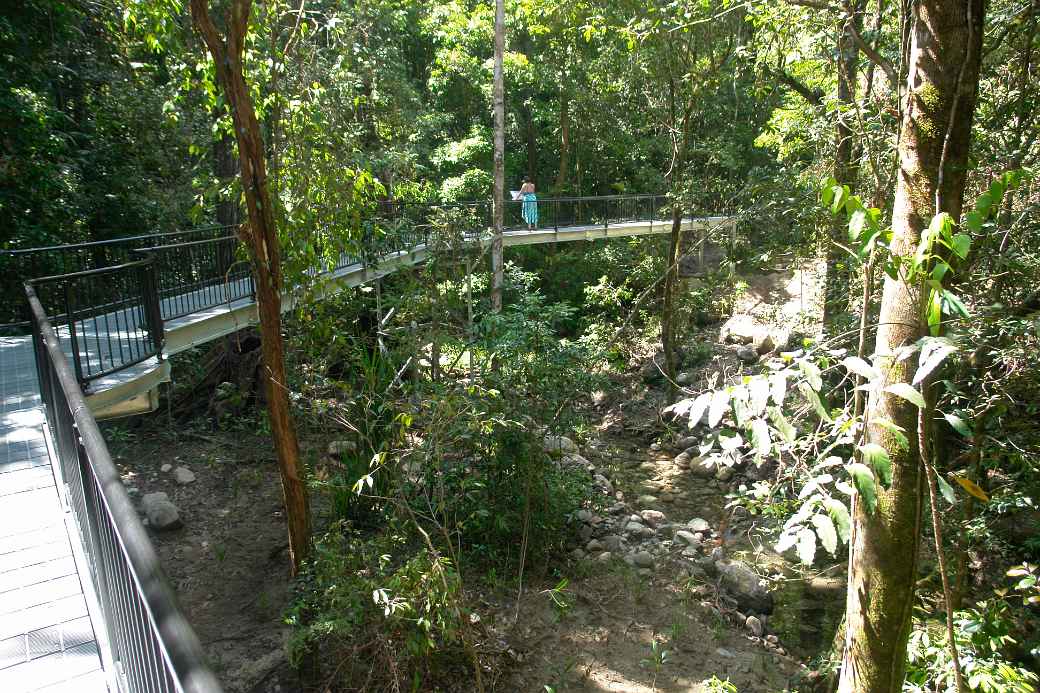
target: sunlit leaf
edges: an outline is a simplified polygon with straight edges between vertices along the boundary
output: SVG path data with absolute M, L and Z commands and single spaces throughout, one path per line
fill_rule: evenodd
M 770 385 L 769 381 L 762 377 L 754 377 L 748 384 L 750 404 L 750 413 L 754 416 L 761 416 L 764 412 L 769 399 L 770 389 Z
M 805 565 L 812 565 L 815 556 L 816 546 L 816 535 L 813 530 L 807 527 L 803 527 L 798 532 L 796 552 L 801 562 Z
M 989 497 L 984 490 L 972 481 L 964 477 L 958 476 L 953 476 L 954 480 L 968 493 L 982 502 L 989 502 Z
M 729 408 L 730 396 L 726 390 L 721 389 L 712 393 L 708 415 L 708 424 L 709 428 L 715 428 L 719 423 Z
M 799 362 L 799 366 L 807 381 L 814 391 L 820 391 L 822 387 L 822 381 L 820 369 L 815 364 L 808 360 L 803 359 Z
M 886 387 L 885 391 L 897 396 L 913 404 L 919 408 L 925 408 L 925 402 L 921 393 L 909 383 L 894 383 Z
M 904 429 L 888 419 L 883 417 L 875 417 L 869 422 L 873 425 L 879 426 L 887 430 L 895 440 L 899 449 L 904 450 L 909 450 L 909 441 L 904 432 Z
M 756 456 L 761 458 L 769 454 L 771 450 L 771 443 L 769 429 L 766 421 L 760 418 L 756 418 L 752 423 L 751 428 L 751 437 Z
M 836 527 L 838 535 L 843 543 L 848 543 L 851 529 L 851 521 L 849 511 L 845 504 L 834 498 L 828 498 L 824 500 L 824 506 Z
M 821 419 L 828 421 L 832 420 L 831 416 L 824 405 L 820 396 L 808 383 L 803 381 L 799 385 L 799 389 Z
M 836 530 L 834 524 L 828 515 L 820 514 L 816 514 L 811 517 L 811 521 L 815 528 L 816 533 L 819 537 L 821 545 L 832 555 L 836 553 L 838 539 Z
M 955 414 L 943 412 L 943 415 L 946 420 L 958 433 L 966 438 L 972 438 L 973 433 L 969 426 L 962 418 Z
M 944 360 L 951 354 L 957 351 L 957 347 L 947 339 L 937 338 L 926 338 L 920 352 L 919 365 L 913 379 L 912 384 L 916 385 L 920 383 Z
M 942 495 L 946 501 L 952 504 L 956 504 L 957 500 L 953 487 L 948 483 L 942 475 L 936 473 L 936 481 Z
M 712 400 L 712 393 L 703 393 L 694 400 L 689 410 L 689 421 L 688 425 L 691 430 L 700 422 L 704 414 L 707 410 Z
M 779 406 L 783 404 L 786 395 L 787 387 L 786 371 L 779 371 L 771 375 L 769 379 L 771 396 L 775 404 Z
M 880 372 L 873 366 L 863 359 L 855 356 L 848 356 L 842 362 L 843 366 L 849 371 L 861 376 L 869 381 L 874 380 L 880 377 Z

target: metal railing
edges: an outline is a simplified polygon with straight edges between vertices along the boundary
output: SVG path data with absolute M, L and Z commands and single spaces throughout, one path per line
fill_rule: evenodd
M 232 228 L 225 226 L 206 226 L 198 228 L 65 245 L 11 250 L 0 250 L 0 291 L 11 296 L 21 293 L 21 286 L 25 281 L 38 277 L 63 275 L 128 263 L 135 259 L 134 251 L 138 249 L 216 237 L 227 235 Z M 29 317 L 27 306 L 21 301 L 12 301 L 0 307 L 0 328 L 16 329 L 28 327 Z
M 205 662 L 200 643 L 179 608 L 154 549 L 126 491 L 95 420 L 87 406 L 56 331 L 31 283 L 26 288 L 41 392 L 56 457 L 55 472 L 72 511 L 103 617 L 105 632 L 121 690 L 136 693 L 220 693 L 221 687 Z
M 31 286 L 45 316 L 55 324 L 63 352 L 71 357 L 76 381 L 85 388 L 93 381 L 160 355 L 163 344 L 163 320 L 159 310 L 155 257 L 150 256 L 143 259 L 110 267 L 30 280 L 26 285 Z

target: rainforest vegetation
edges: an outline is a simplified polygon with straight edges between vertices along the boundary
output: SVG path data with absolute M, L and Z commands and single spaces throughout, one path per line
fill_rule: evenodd
M 259 326 L 176 355 L 156 412 L 105 425 L 128 488 L 162 491 L 169 465 L 190 465 L 200 480 L 176 489 L 185 527 L 151 534 L 216 674 L 229 691 L 841 691 L 845 693 L 1038 691 L 1040 681 L 1040 0 L 189 0 L 12 0 L 0 10 L 0 250 L 80 243 L 217 225 L 240 238 L 239 260 L 253 272 Z M 657 234 L 502 246 L 503 226 L 518 225 L 522 182 L 533 181 L 538 199 L 575 206 L 651 194 Z M 375 258 L 378 240 L 421 232 L 426 262 L 334 292 L 311 270 L 346 252 Z M 31 279 L 9 254 L 0 254 L 4 282 Z M 385 210 L 430 208 L 420 228 Z M 707 231 L 686 230 L 683 219 L 711 218 Z M 298 297 L 282 314 L 282 292 Z

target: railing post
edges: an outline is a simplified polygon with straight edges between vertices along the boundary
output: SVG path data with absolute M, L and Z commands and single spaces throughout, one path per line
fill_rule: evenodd
M 74 373 L 78 382 L 81 387 L 86 387 L 86 382 L 84 378 L 77 338 L 76 333 L 75 316 L 72 309 L 70 286 L 71 281 L 66 280 L 63 285 L 65 312 L 68 323 L 73 359 Z
M 157 257 L 150 253 L 147 257 L 147 263 L 142 266 L 142 297 L 150 334 L 152 338 L 152 345 L 157 355 L 161 360 L 164 341 L 164 328 L 158 291 L 157 264 Z

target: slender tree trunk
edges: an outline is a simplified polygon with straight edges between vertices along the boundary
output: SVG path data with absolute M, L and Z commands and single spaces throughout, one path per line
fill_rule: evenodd
M 567 182 L 567 176 L 570 163 L 571 146 L 570 129 L 570 100 L 567 91 L 563 90 L 561 94 L 559 123 L 560 127 L 560 152 L 558 173 L 553 188 L 557 194 L 561 194 Z
M 971 131 L 977 93 L 984 9 L 983 0 L 921 0 L 911 6 L 911 35 L 906 96 L 899 149 L 900 164 L 893 213 L 893 254 L 911 257 L 921 236 L 937 209 L 960 219 Z M 920 525 L 923 483 L 916 406 L 883 390 L 872 392 L 867 413 L 873 423 L 883 418 L 903 428 L 911 439 L 910 450 L 901 451 L 889 429 L 870 423 L 867 439 L 886 448 L 893 463 L 892 483 L 887 490 L 878 485 L 877 511 L 868 514 L 863 502 L 855 502 L 852 554 L 846 610 L 847 632 L 839 688 L 840 693 L 896 693 L 901 690 L 905 673 L 906 643 L 911 624 Z M 925 332 L 922 316 L 926 288 L 921 281 L 908 282 L 904 270 L 896 279 L 886 278 L 882 297 L 876 349 L 885 384 L 911 382 L 917 359 L 896 360 L 895 349 L 917 341 Z
M 675 396 L 675 383 L 678 367 L 677 352 L 675 342 L 675 320 L 674 309 L 676 286 L 678 282 L 678 258 L 681 242 L 682 218 L 683 214 L 678 202 L 675 202 L 672 214 L 672 226 L 669 241 L 666 275 L 664 287 L 664 296 L 661 321 L 662 349 L 664 356 L 666 373 L 668 381 L 668 391 L 671 398 Z
M 847 16 L 840 32 L 837 45 L 838 63 L 836 136 L 833 176 L 840 183 L 855 189 L 858 170 L 854 157 L 854 133 L 852 121 L 857 89 L 859 51 L 852 37 L 853 30 L 859 31 L 862 26 L 861 1 L 850 8 L 852 15 Z M 844 243 L 845 226 L 839 219 L 831 226 L 831 239 L 828 244 L 827 253 L 824 311 L 823 318 L 825 325 L 829 325 L 835 315 L 847 310 L 851 275 L 847 259 L 837 243 Z
M 494 234 L 491 251 L 492 273 L 492 310 L 500 313 L 502 306 L 502 295 L 504 280 L 503 236 L 504 216 L 504 81 L 503 73 L 504 39 L 504 0 L 495 0 L 495 23 L 493 93 L 494 109 L 494 145 L 493 224 Z
M 226 22 L 226 40 L 221 37 L 209 14 L 206 0 L 191 0 L 191 11 L 194 23 L 214 58 L 218 80 L 226 96 L 233 119 L 239 154 L 241 178 L 248 214 L 248 223 L 239 228 L 239 234 L 249 250 L 253 265 L 259 314 L 268 409 L 274 444 L 279 462 L 288 527 L 290 556 L 293 574 L 297 572 L 309 549 L 310 533 L 309 504 L 305 482 L 301 477 L 298 441 L 289 405 L 281 327 L 281 285 L 280 248 L 266 173 L 265 152 L 258 122 L 244 74 L 242 59 L 252 0 L 232 0 Z

